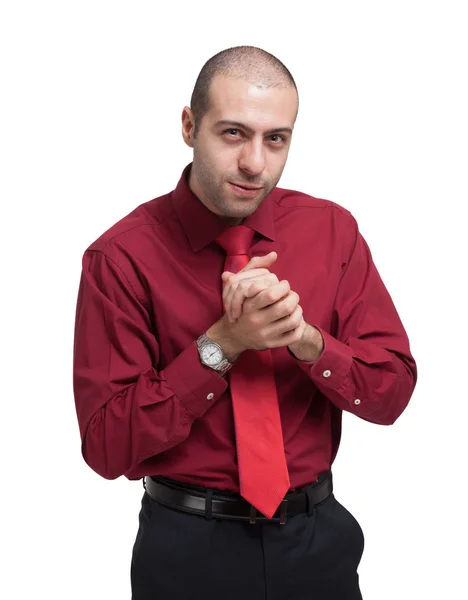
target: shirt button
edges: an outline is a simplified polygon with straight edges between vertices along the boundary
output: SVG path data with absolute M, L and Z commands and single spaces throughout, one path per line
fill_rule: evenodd
M 330 377 L 331 373 L 331 371 L 329 370 L 325 370 L 323 373 L 323 377 L 327 378 Z
M 355 405 L 359 405 L 361 402 L 361 400 L 359 399 L 355 399 L 354 402 Z
M 207 396 L 207 400 L 212 400 L 214 398 L 214 394 L 213 393 L 209 393 Z

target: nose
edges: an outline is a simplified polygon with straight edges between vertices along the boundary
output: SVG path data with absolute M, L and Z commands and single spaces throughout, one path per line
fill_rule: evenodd
M 253 176 L 261 174 L 265 167 L 265 161 L 264 150 L 262 141 L 250 140 L 243 145 L 241 154 L 239 158 L 239 168 L 244 171 Z

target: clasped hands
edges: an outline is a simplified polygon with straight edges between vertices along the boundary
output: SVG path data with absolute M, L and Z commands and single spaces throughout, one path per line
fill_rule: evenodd
M 265 256 L 252 258 L 246 266 L 236 274 L 225 271 L 221 276 L 224 283 L 223 302 L 231 331 L 237 341 L 241 350 L 248 348 L 258 350 L 288 346 L 295 356 L 301 360 L 315 361 L 323 350 L 323 342 L 321 334 L 304 320 L 299 295 L 291 289 L 287 280 L 280 281 L 269 269 L 277 259 L 276 251 Z

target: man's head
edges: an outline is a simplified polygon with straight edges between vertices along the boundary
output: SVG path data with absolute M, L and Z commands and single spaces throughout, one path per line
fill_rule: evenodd
M 191 108 L 185 107 L 182 114 L 182 131 L 185 142 L 194 150 L 193 164 L 190 176 L 190 187 L 200 200 L 212 211 L 231 224 L 239 223 L 253 213 L 278 182 L 285 166 L 298 109 L 298 97 L 295 82 L 286 67 L 272 55 L 258 48 L 247 46 L 241 46 L 222 51 L 210 59 L 201 70 L 192 95 Z

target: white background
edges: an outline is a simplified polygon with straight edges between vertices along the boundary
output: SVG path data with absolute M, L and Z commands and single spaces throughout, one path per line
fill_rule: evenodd
M 72 388 L 72 349 L 75 306 L 83 251 L 101 233 L 141 203 L 173 189 L 191 156 L 180 135 L 180 115 L 203 63 L 221 49 L 240 44 L 257 45 L 275 54 L 292 71 L 300 92 L 300 110 L 289 161 L 280 184 L 340 203 L 355 215 L 408 332 L 419 369 L 419 381 L 409 407 L 395 425 L 383 428 L 345 414 L 343 440 L 334 468 L 336 496 L 361 522 L 367 540 L 359 574 L 365 600 L 467 599 L 466 550 L 467 533 L 466 450 L 466 246 L 464 210 L 467 199 L 467 23 L 461 1 L 323 2 L 202 2 L 94 1 L 28 2 L 3 2 L 0 15 L 1 97 L 1 195 L 2 321 L 1 518 L 2 570 L 0 596 L 9 600 L 26 598 L 116 600 L 130 598 L 129 569 L 142 491 L 141 482 L 105 481 L 82 461 Z

